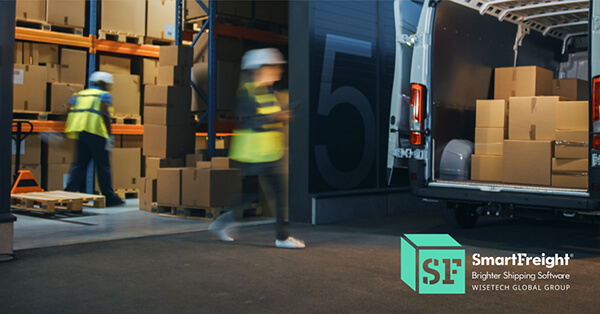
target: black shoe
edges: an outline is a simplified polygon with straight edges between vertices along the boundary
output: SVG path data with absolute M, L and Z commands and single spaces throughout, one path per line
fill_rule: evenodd
M 125 201 L 122 200 L 118 197 L 114 197 L 116 198 L 111 198 L 106 200 L 106 207 L 113 207 L 123 205 L 125 204 Z

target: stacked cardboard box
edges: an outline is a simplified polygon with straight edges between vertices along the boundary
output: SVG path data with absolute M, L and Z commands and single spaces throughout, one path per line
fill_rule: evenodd
M 16 0 L 16 18 L 21 19 L 39 21 L 46 21 L 46 0 Z
M 46 21 L 53 25 L 65 26 L 79 28 L 84 28 L 86 24 L 86 0 L 46 0 L 47 7 L 46 8 Z
M 63 190 L 66 186 L 68 182 L 68 177 L 71 166 L 75 159 L 76 145 L 76 141 L 57 135 L 51 135 L 47 134 L 42 135 L 43 141 L 47 144 L 45 165 L 45 177 L 47 180 L 43 186 L 48 190 Z
M 20 170 L 30 170 L 40 185 L 42 181 L 42 158 L 41 149 L 42 145 L 40 136 L 36 134 L 31 134 L 21 142 L 20 153 Z M 12 143 L 12 160 L 11 175 L 15 173 L 16 153 L 16 142 L 13 138 Z
M 472 165 L 472 170 L 471 179 L 478 181 L 494 181 L 498 182 L 502 181 L 503 171 L 503 145 L 505 137 L 507 117 L 506 102 L 501 99 L 499 100 L 477 100 L 476 107 L 475 151 L 471 159 Z
M 116 115 L 120 115 L 138 117 L 140 116 L 140 95 L 141 85 L 140 76 L 131 74 L 131 58 L 116 57 L 104 55 L 100 55 L 99 60 L 99 70 L 105 72 L 111 73 L 113 75 L 114 83 L 112 86 L 111 94 L 113 98 L 114 111 Z
M 553 80 L 551 71 L 533 66 L 495 69 L 495 100 L 477 101 L 475 140 L 475 153 L 472 157 L 472 180 L 502 181 L 506 183 L 549 186 L 587 188 L 588 102 L 566 102 L 560 100 L 569 99 L 575 100 L 587 97 L 583 82 L 573 79 Z M 496 130 L 490 127 L 500 127 L 502 121 L 508 128 L 502 144 L 498 143 L 502 133 L 501 129 Z M 495 102 L 499 102 L 495 113 L 492 106 Z M 508 116 L 499 108 L 506 108 Z M 501 106 L 506 100 L 508 107 Z
M 557 103 L 556 118 L 556 138 L 555 157 L 552 163 L 552 185 L 557 187 L 578 188 L 588 188 L 588 142 L 589 144 L 588 121 L 589 117 L 588 110 L 589 105 L 587 101 L 562 101 Z
M 102 30 L 141 36 L 145 36 L 146 24 L 146 0 L 130 0 L 126 1 L 116 0 L 103 0 L 101 3 L 101 22 L 100 26 Z M 169 15 L 168 13 L 164 15 Z
M 176 2 L 175 0 L 147 0 L 147 17 L 146 36 L 152 38 L 170 41 L 173 41 L 175 36 L 175 14 L 165 14 L 165 12 L 175 12 Z
M 210 162 L 198 162 L 197 167 L 191 168 L 166 168 L 158 169 L 157 174 L 157 203 L 167 205 L 179 205 L 191 207 L 220 207 L 230 205 L 231 199 L 241 193 L 242 183 L 242 177 L 239 169 L 231 168 L 227 158 L 215 158 Z
M 162 186 L 168 186 L 172 183 L 179 182 L 180 174 L 177 170 L 184 166 L 186 155 L 194 153 L 195 135 L 190 108 L 191 96 L 191 91 L 189 87 L 192 58 L 192 51 L 190 47 L 176 46 L 163 46 L 160 50 L 160 55 L 156 80 L 157 85 L 146 85 L 144 96 L 144 124 L 143 153 L 146 157 L 146 164 L 145 177 L 140 184 L 141 194 L 140 199 L 145 198 L 147 202 L 140 202 L 140 209 L 150 210 L 147 205 L 156 202 L 149 197 L 157 193 L 152 188 L 157 187 L 159 195 Z M 179 198 L 174 196 L 164 204 L 175 205 L 180 205 Z M 167 173 L 160 178 L 161 171 Z M 178 196 L 180 188 L 176 188 Z M 175 189 L 175 185 L 169 189 Z

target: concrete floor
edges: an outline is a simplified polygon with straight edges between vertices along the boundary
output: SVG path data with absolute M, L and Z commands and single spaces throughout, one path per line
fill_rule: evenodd
M 412 211 L 408 214 L 320 226 L 292 224 L 291 234 L 307 241 L 307 250 L 283 250 L 274 248 L 274 229 L 272 224 L 243 227 L 235 243 L 219 242 L 207 231 L 199 231 L 33 249 L 19 250 L 15 261 L 1 264 L 0 313 L 306 313 L 428 313 L 433 312 L 456 313 L 484 312 L 501 313 L 543 312 L 554 313 L 598 313 L 600 300 L 597 296 L 600 285 L 600 228 L 596 225 L 556 222 L 537 222 L 517 220 L 482 219 L 476 228 L 468 230 L 449 230 L 435 210 Z M 400 280 L 400 237 L 407 233 L 449 233 L 466 249 L 467 293 L 463 295 L 419 295 Z M 568 252 L 575 254 L 570 266 L 551 269 L 556 273 L 570 273 L 570 281 L 540 281 L 535 284 L 570 284 L 569 291 L 473 291 L 470 286 L 483 283 L 470 277 L 472 271 L 503 271 L 536 273 L 547 268 L 529 267 L 493 267 L 473 268 L 471 255 L 476 252 L 487 255 L 504 256 L 517 252 L 526 252 L 531 254 Z M 486 282 L 505 284 L 526 283 L 507 280 Z
M 148 236 L 172 234 L 206 230 L 211 223 L 207 221 L 182 219 L 155 216 L 138 209 L 138 199 L 127 199 L 126 204 L 122 206 L 99 209 L 93 208 L 84 208 L 83 215 L 75 214 L 57 214 L 52 217 L 46 217 L 37 213 L 19 212 L 12 212 L 17 218 L 14 228 L 14 247 L 15 251 L 19 250 L 102 241 L 133 238 Z M 243 224 L 248 225 L 274 222 L 272 218 L 257 218 L 245 219 Z

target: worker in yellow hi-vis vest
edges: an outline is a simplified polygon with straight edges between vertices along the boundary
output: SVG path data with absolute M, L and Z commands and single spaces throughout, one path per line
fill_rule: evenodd
M 242 58 L 242 70 L 250 71 L 251 81 L 243 84 L 238 93 L 238 103 L 236 111 L 236 115 L 239 121 L 233 136 L 229 154 L 230 158 L 241 163 L 245 176 L 258 176 L 261 182 L 269 185 L 275 200 L 276 212 L 276 246 L 282 248 L 305 248 L 304 242 L 289 236 L 288 224 L 284 216 L 284 186 L 283 177 L 278 169 L 280 160 L 284 156 L 285 146 L 283 124 L 291 118 L 290 110 L 283 110 L 274 93 L 274 83 L 281 80 L 282 66 L 285 62 L 283 57 L 277 49 L 271 48 L 266 48 L 247 51 Z M 232 234 L 237 225 L 233 222 L 234 212 L 230 211 L 218 217 L 211 225 L 209 229 L 223 241 L 233 241 Z
M 76 93 L 69 100 L 70 107 L 65 127 L 65 133 L 67 137 L 77 139 L 77 157 L 70 171 L 66 191 L 79 191 L 85 181 L 89 164 L 92 159 L 95 165 L 101 192 L 106 198 L 106 207 L 125 204 L 115 193 L 112 187 L 111 169 L 109 155 L 114 143 L 111 132 L 112 97 L 109 91 L 114 78 L 111 74 L 104 72 L 94 72 L 90 78 L 90 88 Z

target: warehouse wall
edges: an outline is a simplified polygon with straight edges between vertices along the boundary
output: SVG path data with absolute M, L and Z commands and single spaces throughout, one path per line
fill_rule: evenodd
M 289 39 L 290 45 L 290 102 L 300 101 L 290 132 L 290 218 L 295 221 L 318 223 L 387 214 L 387 194 L 380 191 L 388 189 L 386 181 L 387 129 L 394 69 L 395 51 L 395 38 L 393 8 L 393 1 L 290 1 Z M 360 202 L 347 202 L 347 196 L 359 192 L 366 195 L 375 194 L 371 204 L 378 203 L 382 206 L 366 206 Z M 404 9 L 413 11 L 416 25 L 421 6 L 411 3 Z M 327 198 L 327 206 L 320 206 L 318 202 Z M 317 217 L 327 217 L 321 220 Z

